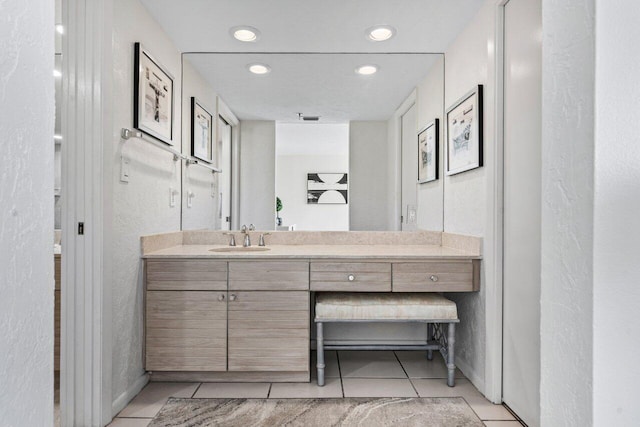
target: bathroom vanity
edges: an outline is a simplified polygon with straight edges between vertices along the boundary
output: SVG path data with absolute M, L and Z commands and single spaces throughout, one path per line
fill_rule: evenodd
M 281 232 L 267 237 L 267 247 L 228 247 L 226 236 L 219 232 L 179 232 L 142 238 L 145 292 L 145 367 L 153 380 L 236 381 L 310 381 L 310 333 L 312 293 L 325 291 L 352 292 L 471 292 L 479 290 L 480 279 L 481 239 L 436 232 Z M 260 232 L 252 232 L 251 239 L 257 243 Z

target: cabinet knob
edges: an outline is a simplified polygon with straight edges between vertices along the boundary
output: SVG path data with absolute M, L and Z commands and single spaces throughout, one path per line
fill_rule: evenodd
M 219 295 L 218 300 L 219 301 L 223 301 L 225 300 L 225 296 L 226 295 L 223 294 Z
M 348 280 L 352 282 L 353 281 L 355 280 L 355 275 L 351 274 L 349 275 L 348 276 Z
M 432 282 L 437 282 L 439 279 L 437 275 L 432 275 L 431 274 L 430 279 Z
M 235 301 L 237 298 L 238 297 L 234 294 L 232 294 L 229 296 L 229 300 L 231 301 Z

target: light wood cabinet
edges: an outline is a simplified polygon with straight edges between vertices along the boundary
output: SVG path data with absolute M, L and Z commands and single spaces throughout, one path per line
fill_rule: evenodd
M 229 334 L 228 341 L 228 371 L 309 371 L 309 293 L 305 291 L 230 291 L 228 307 Z
M 150 371 L 190 372 L 309 372 L 309 262 L 247 262 L 200 260 L 147 260 L 145 274 L 146 279 L 145 350 L 146 369 Z
M 162 371 L 225 371 L 227 366 L 227 301 L 226 292 L 202 291 L 146 291 L 146 369 Z

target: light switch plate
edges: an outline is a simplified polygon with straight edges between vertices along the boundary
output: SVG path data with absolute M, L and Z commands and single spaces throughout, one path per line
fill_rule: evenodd
M 177 191 L 172 187 L 170 187 L 170 207 L 175 207 L 176 205 L 176 195 L 180 193 Z
M 417 207 L 414 205 L 407 205 L 407 223 L 410 224 L 415 224 L 417 221 Z
M 127 157 L 123 156 L 121 156 L 121 170 L 120 181 L 125 183 L 129 182 L 129 169 L 130 161 Z

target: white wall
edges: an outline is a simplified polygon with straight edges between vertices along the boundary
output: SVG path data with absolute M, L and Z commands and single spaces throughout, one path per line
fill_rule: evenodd
M 495 261 L 491 247 L 496 244 L 493 238 L 493 215 L 488 215 L 494 195 L 493 182 L 488 175 L 494 166 L 495 146 L 495 103 L 493 94 L 495 89 L 495 1 L 487 0 L 472 21 L 445 52 L 446 63 L 445 74 L 445 109 L 450 107 L 460 98 L 479 84 L 484 84 L 484 166 L 475 170 L 444 178 L 444 231 L 483 237 L 483 268 L 481 272 L 481 289 L 479 293 L 447 294 L 457 303 L 461 322 L 457 330 L 456 362 L 464 373 L 481 391 L 485 391 L 485 371 L 488 360 L 486 356 L 490 348 L 487 344 L 487 316 L 493 314 L 486 312 L 487 293 L 496 288 L 495 279 L 490 275 L 491 267 Z
M 444 107 L 444 56 L 441 56 L 432 66 L 427 75 L 417 86 L 417 131 L 422 130 L 436 119 L 439 119 L 439 153 L 438 160 L 439 168 L 438 179 L 434 181 L 417 185 L 417 225 L 419 229 L 439 231 L 443 230 L 444 176 L 444 123 L 443 119 Z
M 143 300 L 142 263 L 140 259 L 140 235 L 180 230 L 180 195 L 175 207 L 169 206 L 169 192 L 170 186 L 180 191 L 181 181 L 181 162 L 174 162 L 172 155 L 136 138 L 123 143 L 119 136 L 120 128 L 132 126 L 133 118 L 132 103 L 134 42 L 140 41 L 174 76 L 174 146 L 179 150 L 181 146 L 181 55 L 163 31 L 138 0 L 114 0 L 113 57 L 113 151 L 114 155 L 111 240 L 112 244 L 105 253 L 111 257 L 113 283 L 109 284 L 113 297 L 113 395 L 115 411 L 122 408 L 144 382 L 144 373 L 142 356 L 143 340 Z M 126 155 L 130 160 L 129 183 L 120 182 L 120 155 Z
M 638 105 L 640 98 L 640 57 L 637 53 L 637 42 L 640 38 L 640 8 L 636 0 L 608 1 L 596 0 L 595 135 L 596 139 L 595 154 L 594 234 L 593 269 L 594 288 L 593 297 L 594 319 L 593 348 L 594 377 L 593 382 L 594 425 L 637 425 L 640 418 L 637 387 L 640 382 L 640 366 L 637 361 L 640 350 L 640 324 L 638 314 L 640 303 L 640 264 L 637 259 L 640 248 L 640 149 L 637 127 L 639 120 Z
M 0 349 L 0 426 L 44 426 L 53 424 L 53 268 L 52 243 L 54 219 L 53 198 L 54 160 L 54 83 L 52 73 L 54 61 L 54 2 L 38 0 L 27 2 L 20 0 L 5 0 L 0 7 L 0 48 L 2 55 L 0 63 L 0 133 L 3 139 L 0 160 L 0 280 Z
M 388 201 L 388 169 L 393 166 L 389 164 L 387 155 L 388 131 L 386 121 L 352 121 L 349 125 L 349 177 L 350 229 L 354 231 L 361 230 L 368 231 L 387 230 L 389 222 L 387 205 Z
M 240 121 L 240 225 L 253 223 L 258 230 L 273 230 L 275 226 L 275 139 L 276 136 L 275 122 L 271 121 Z
M 212 184 L 218 186 L 218 175 L 214 175 L 211 171 L 201 166 L 193 165 L 183 168 L 182 193 L 182 230 L 207 229 L 218 229 L 220 225 L 220 220 L 217 214 L 219 201 L 218 191 L 212 191 Z M 213 117 L 214 165 L 217 164 L 215 143 L 217 119 L 216 104 L 216 93 L 203 77 L 196 70 L 186 57 L 183 57 L 182 80 L 183 95 L 182 100 L 182 152 L 191 154 L 191 97 L 195 97 L 201 104 Z M 188 205 L 187 200 L 188 190 L 196 196 L 192 198 L 191 208 Z
M 592 426 L 593 339 L 592 335 L 593 240 L 594 93 L 594 0 L 573 0 L 567 1 L 543 0 L 542 11 L 543 40 L 542 61 L 543 82 L 542 91 L 542 154 L 541 309 L 541 426 Z M 621 369 L 620 359 L 614 355 L 619 346 L 608 337 L 600 344 L 608 347 L 608 362 Z M 629 331 L 629 325 L 616 325 Z
M 314 231 L 329 230 L 349 230 L 349 204 L 331 204 L 323 205 L 307 204 L 307 174 L 319 172 L 332 173 L 349 173 L 349 124 L 296 124 L 276 123 L 276 193 L 283 203 L 283 209 L 280 213 L 284 225 L 295 224 L 297 230 L 310 230 Z M 351 197 L 352 190 L 350 183 L 348 197 Z

